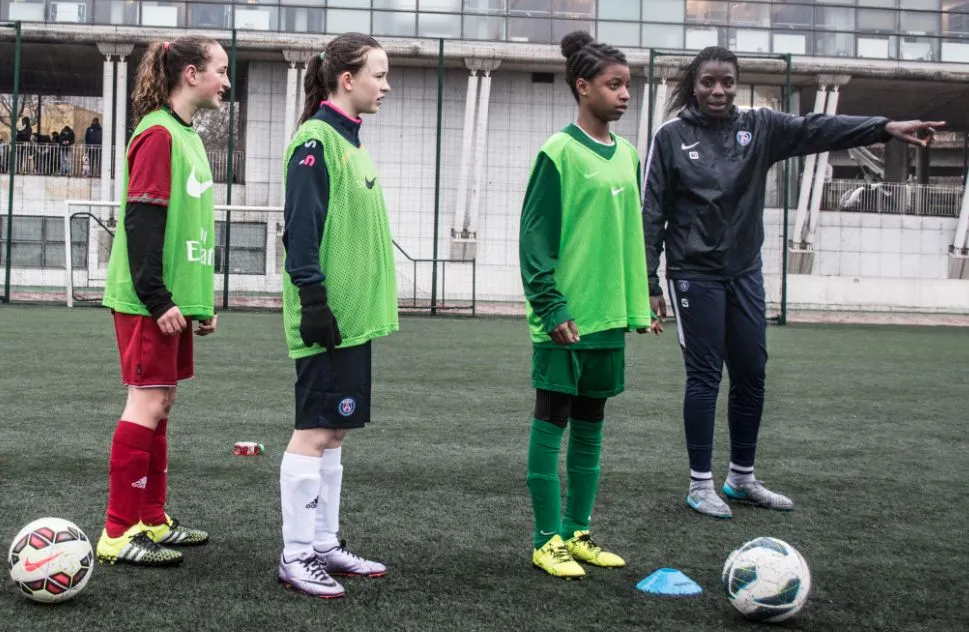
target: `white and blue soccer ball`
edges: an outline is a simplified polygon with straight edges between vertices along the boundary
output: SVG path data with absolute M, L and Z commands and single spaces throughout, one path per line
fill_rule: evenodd
M 90 578 L 94 563 L 94 557 L 91 543 L 81 529 L 74 523 L 60 518 L 46 517 L 34 521 L 24 527 L 14 538 L 8 553 L 8 563 L 11 577 L 20 593 L 31 600 L 44 603 L 56 603 L 71 599 L 84 589 Z
M 789 619 L 802 609 L 808 598 L 811 586 L 811 577 L 808 565 L 803 556 L 789 544 L 773 537 L 760 537 L 744 544 L 729 555 L 722 572 L 722 585 L 731 604 L 748 619 L 765 622 L 779 622 Z

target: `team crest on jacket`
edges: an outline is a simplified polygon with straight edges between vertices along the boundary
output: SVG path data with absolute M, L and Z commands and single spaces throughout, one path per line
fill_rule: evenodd
M 752 134 L 748 131 L 738 131 L 736 135 L 737 141 L 741 146 L 745 146 L 749 144 L 752 139 Z

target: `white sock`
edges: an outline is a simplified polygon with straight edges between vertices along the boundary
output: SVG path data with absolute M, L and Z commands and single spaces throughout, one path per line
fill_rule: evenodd
M 691 469 L 690 471 L 691 477 L 690 490 L 703 489 L 714 489 L 714 484 L 713 478 L 711 472 L 699 472 Z
M 739 466 L 732 462 L 730 462 L 727 479 L 727 483 L 731 485 L 741 485 L 753 482 L 755 479 L 753 466 Z
M 325 552 L 339 545 L 337 535 L 339 528 L 339 517 L 343 470 L 341 463 L 342 448 L 325 449 L 320 464 L 320 476 L 321 480 L 319 502 L 316 512 L 315 533 L 313 548 L 319 552 Z
M 320 469 L 321 458 L 305 456 L 286 452 L 283 457 L 280 469 L 280 485 L 282 516 L 283 554 L 285 561 L 293 561 L 312 553 L 314 530 L 314 522 L 321 488 Z

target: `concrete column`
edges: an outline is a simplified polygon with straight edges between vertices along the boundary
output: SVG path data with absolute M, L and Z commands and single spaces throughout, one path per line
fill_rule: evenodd
M 122 188 L 126 157 L 127 125 L 127 101 L 128 97 L 127 82 L 127 66 L 126 55 L 131 53 L 129 49 L 126 53 L 120 53 L 117 65 L 117 82 L 115 110 L 116 118 L 116 124 L 114 129 L 115 141 L 115 199 L 121 201 L 123 194 Z
M 115 65 L 111 55 L 106 55 L 103 67 L 102 101 L 103 105 L 102 122 L 102 135 L 100 169 L 100 201 L 111 201 L 111 163 L 112 157 L 111 150 L 113 138 L 114 94 Z
M 475 140 L 474 165 L 468 210 L 466 214 L 464 233 L 476 239 L 478 214 L 482 187 L 487 166 L 486 159 L 488 133 L 488 123 L 491 83 L 490 69 L 485 69 L 480 85 Z
M 967 242 L 967 236 L 969 236 L 969 186 L 965 186 L 961 206 L 959 219 L 957 225 L 953 242 L 953 246 L 951 250 L 956 254 L 967 255 L 966 249 L 969 245 Z M 969 171 L 967 171 L 966 177 L 969 182 Z
M 644 83 L 643 95 L 639 120 L 639 128 L 637 138 L 637 149 L 641 163 L 644 169 L 647 160 L 648 146 L 650 142 L 649 133 L 649 115 L 652 92 L 647 69 L 647 74 Z
M 930 161 L 931 151 L 931 146 L 929 147 L 917 147 L 916 180 L 917 184 L 925 185 L 929 184 Z
M 808 244 L 812 244 L 820 219 L 820 209 L 825 177 L 828 165 L 829 152 L 823 152 L 817 156 L 816 172 L 812 188 L 812 194 L 810 208 L 807 220 L 807 228 L 808 234 L 805 240 Z M 825 114 L 830 115 L 836 114 L 840 95 L 840 84 L 836 82 L 828 96 Z
M 475 129 L 475 119 L 479 79 L 476 69 L 469 66 L 470 70 L 468 80 L 463 128 L 462 147 L 458 182 L 455 198 L 455 207 L 451 235 L 452 239 L 469 237 L 464 232 L 466 225 L 467 193 L 473 158 L 473 137 Z M 472 61 L 467 59 L 466 63 Z
M 908 151 L 908 145 L 900 140 L 892 139 L 885 144 L 885 154 L 884 158 L 885 166 L 885 181 L 897 183 L 904 182 L 907 180 L 909 166 Z
M 284 132 L 282 141 L 284 154 L 294 133 L 298 107 L 298 71 L 295 62 L 290 62 L 287 74 L 287 84 L 285 96 L 286 105 L 284 115 Z
M 668 86 L 666 77 L 661 77 L 660 82 L 656 87 L 654 106 L 653 123 L 652 129 L 654 135 L 657 129 L 666 121 L 667 111 Z
M 795 220 L 795 227 L 790 240 L 799 248 L 805 240 L 805 226 L 808 217 L 810 197 L 813 185 L 817 162 L 817 154 L 811 154 L 805 157 L 804 167 L 801 176 Z M 824 113 L 828 92 L 827 85 L 819 83 L 814 106 L 812 113 Z

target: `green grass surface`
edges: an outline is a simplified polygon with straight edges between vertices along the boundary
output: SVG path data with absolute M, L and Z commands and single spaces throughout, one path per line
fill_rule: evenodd
M 784 630 L 964 630 L 967 503 L 963 502 L 966 455 L 966 385 L 969 374 L 969 331 L 944 329 L 789 326 L 769 330 L 768 397 L 759 453 L 759 476 L 798 503 L 790 515 L 740 506 L 731 522 L 697 516 L 683 505 L 688 473 L 680 418 L 683 372 L 674 330 L 660 339 L 630 338 L 626 392 L 608 404 L 600 494 L 592 529 L 600 541 L 625 556 L 630 566 L 617 572 L 592 569 L 584 582 L 566 582 L 545 576 L 529 566 L 530 506 L 525 483 L 525 456 L 532 397 L 529 385 L 530 348 L 522 321 L 405 318 L 400 333 L 375 344 L 374 423 L 352 434 L 344 448 L 343 534 L 353 549 L 386 562 L 391 570 L 385 579 L 347 581 L 349 598 L 328 603 L 285 592 L 275 581 L 280 545 L 278 465 L 291 430 L 293 367 L 285 356 L 279 314 L 225 313 L 216 336 L 197 342 L 197 379 L 182 386 L 170 425 L 170 511 L 184 522 L 211 530 L 211 544 L 187 552 L 181 568 L 156 570 L 98 566 L 81 596 L 56 608 L 22 600 L 6 577 L 0 595 L 0 630 L 287 630 L 569 630 L 748 630 L 719 590 L 719 573 L 729 550 L 758 535 L 776 536 L 797 546 L 812 566 L 814 591 L 807 607 Z M 110 437 L 123 404 L 110 316 L 103 310 L 0 306 L 0 541 L 5 548 L 23 523 L 47 514 L 74 520 L 95 540 L 103 525 Z M 634 583 L 659 567 L 679 567 L 706 588 L 703 597 L 664 601 L 636 592 Z M 714 475 L 722 481 L 727 462 L 725 416 L 718 420 Z M 264 442 L 269 453 L 259 458 L 232 457 L 231 446 L 238 439 Z

